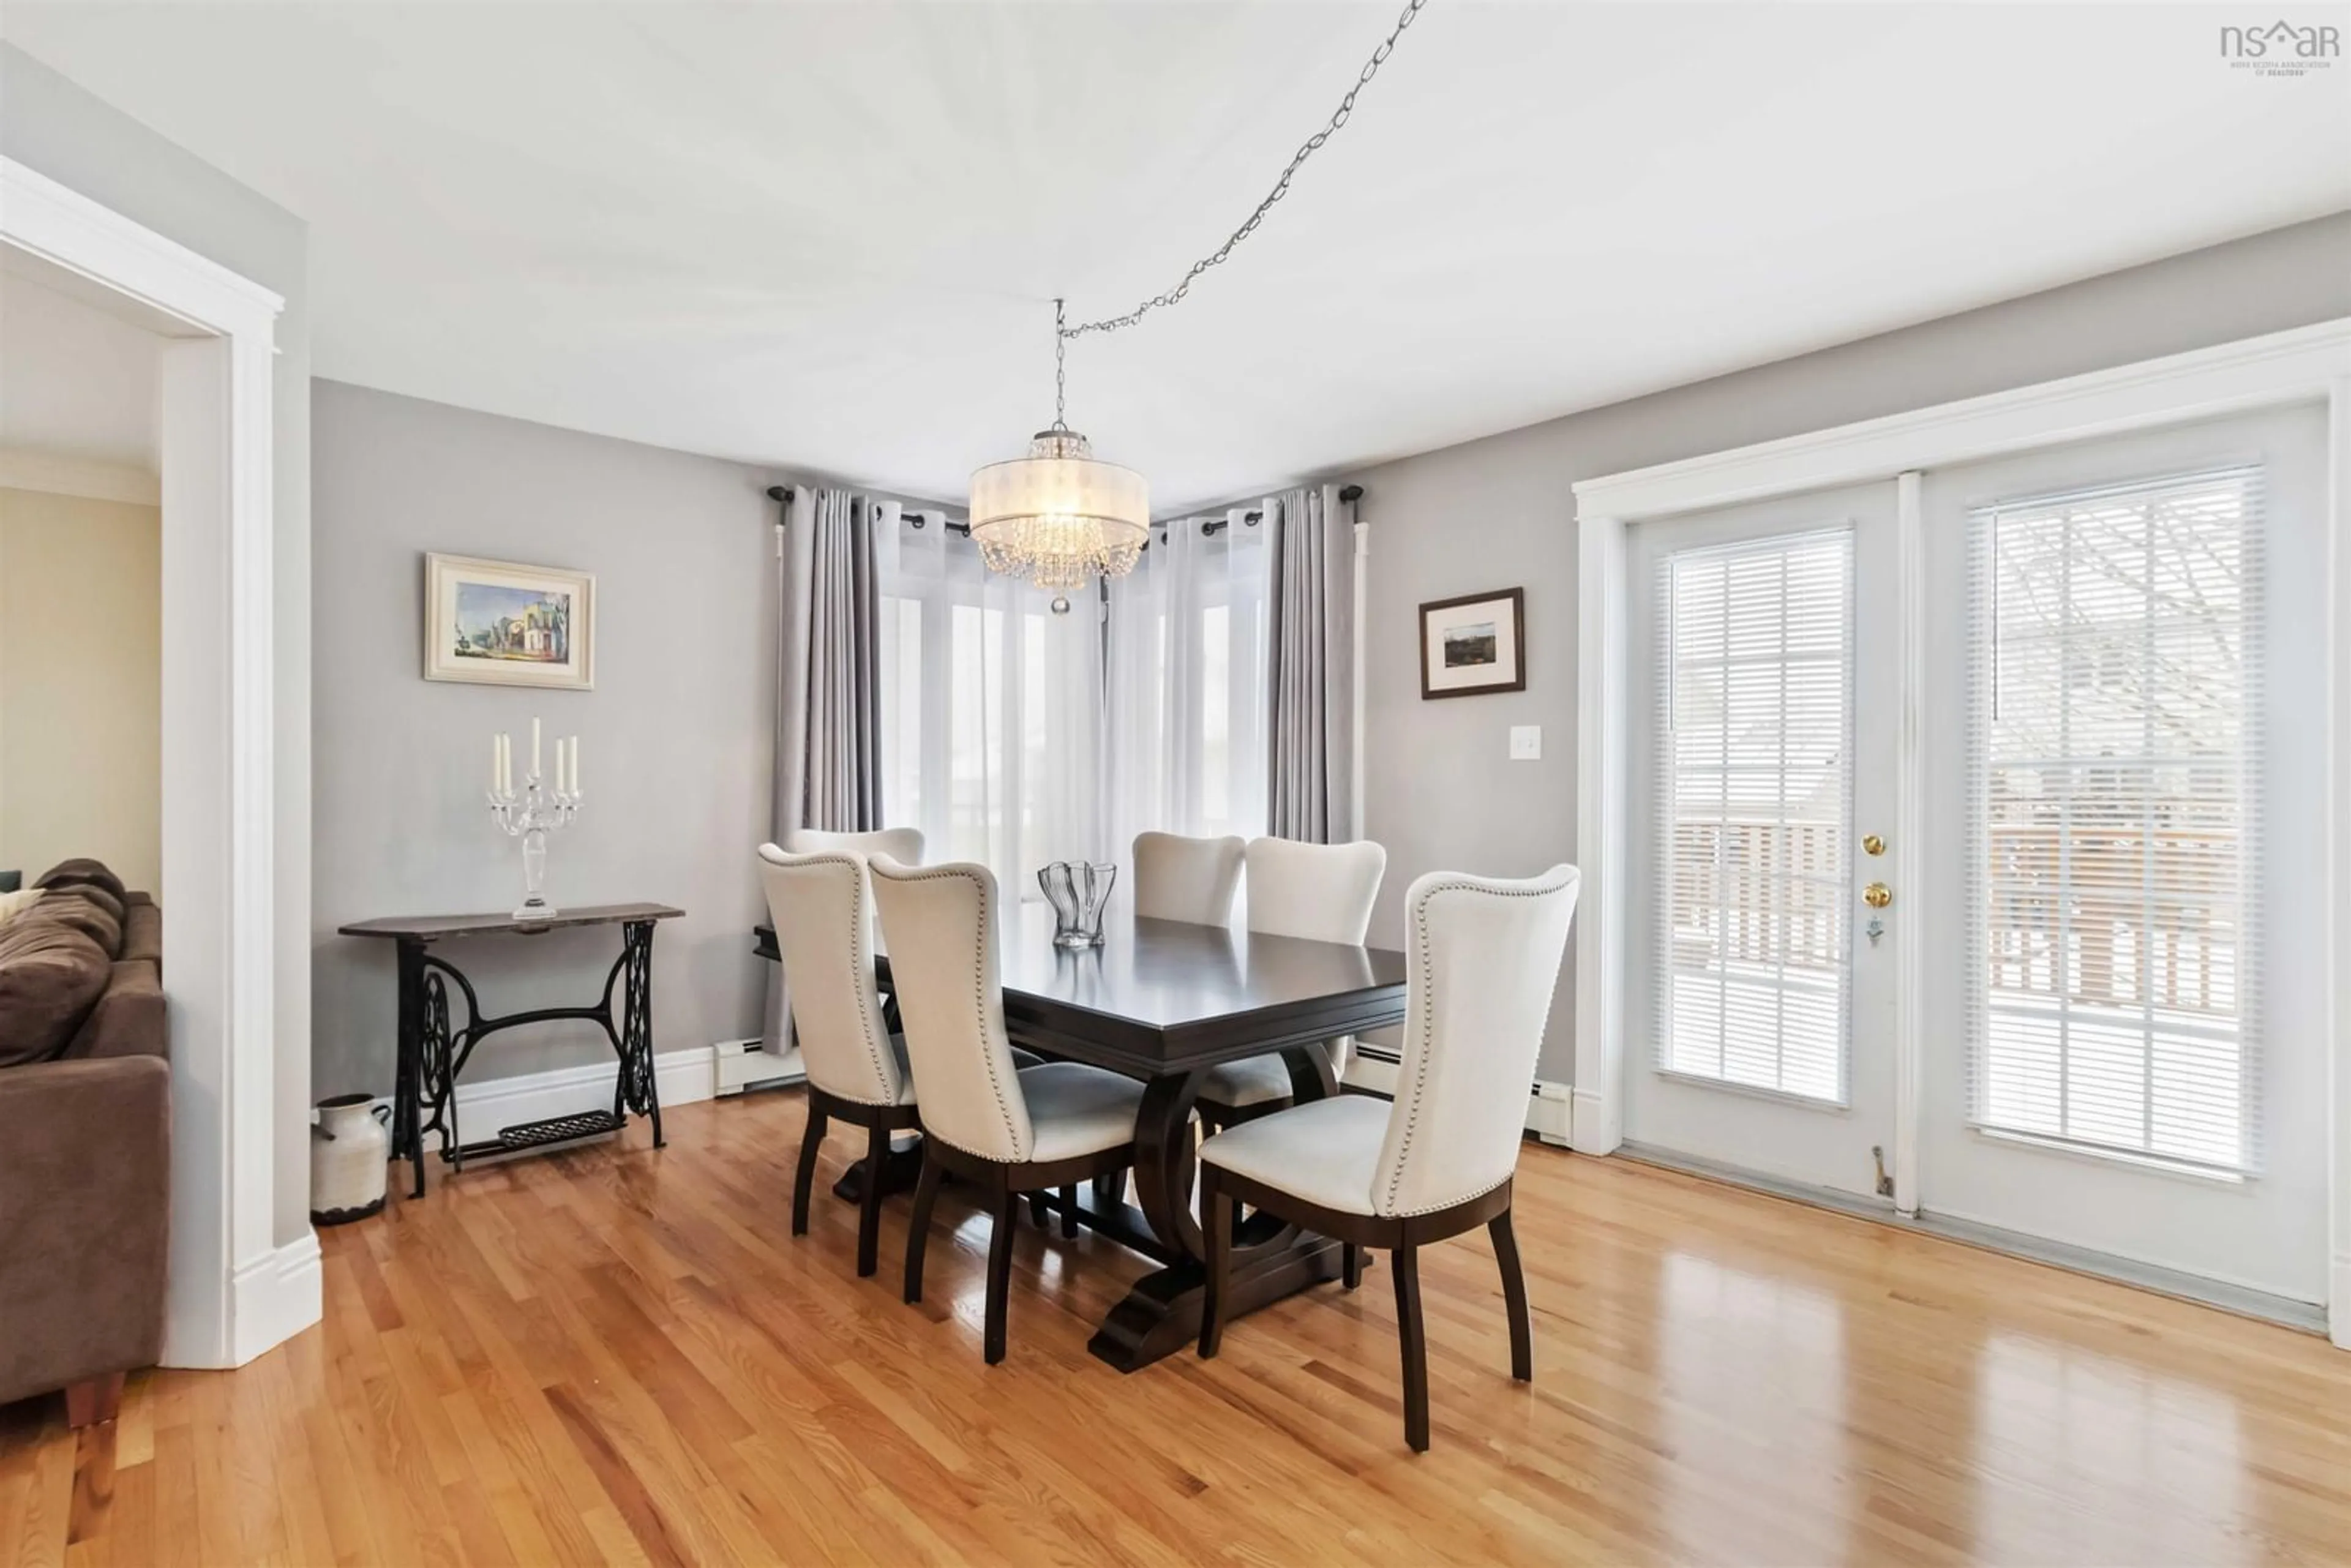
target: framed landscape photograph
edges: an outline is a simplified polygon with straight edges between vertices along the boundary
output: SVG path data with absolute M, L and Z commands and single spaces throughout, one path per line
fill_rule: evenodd
M 594 577 L 588 573 L 429 552 L 426 558 L 423 675 L 430 680 L 586 690 L 593 687 Z
M 1420 606 L 1422 696 L 1426 699 L 1524 690 L 1524 663 L 1523 589 L 1512 589 L 1426 603 Z

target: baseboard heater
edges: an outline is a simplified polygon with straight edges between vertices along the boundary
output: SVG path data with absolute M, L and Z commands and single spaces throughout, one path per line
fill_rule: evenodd
M 728 1098 L 748 1090 L 795 1085 L 806 1082 L 799 1049 L 791 1047 L 781 1052 L 766 1051 L 763 1040 L 756 1038 L 717 1042 L 712 1048 L 715 1071 L 715 1095 Z
M 1531 1083 L 1524 1124 L 1526 1131 L 1545 1144 L 1566 1148 L 1571 1145 L 1572 1086 L 1538 1079 Z M 1401 1064 L 1401 1054 L 1394 1048 L 1357 1040 L 1344 1076 L 1345 1088 L 1392 1100 Z

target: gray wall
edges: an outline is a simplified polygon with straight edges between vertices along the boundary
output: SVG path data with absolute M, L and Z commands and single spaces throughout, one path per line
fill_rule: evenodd
M 307 315 L 307 225 L 7 44 L 0 45 L 0 152 L 278 293 L 287 302 L 277 323 L 274 413 L 276 570 L 280 588 L 277 622 L 276 905 L 279 921 L 275 1028 L 277 1041 L 275 1235 L 281 1245 L 298 1239 L 308 1226 L 310 988 L 308 907 L 311 880 L 309 640 L 309 606 L 298 587 L 309 580 L 309 331 Z
M 1403 894 L 1412 878 L 1436 868 L 1517 875 L 1576 858 L 1577 591 L 1572 485 L 1581 480 L 2332 319 L 2351 317 L 2351 214 L 2338 214 L 1773 364 L 1349 474 L 1366 487 L 1360 516 L 1372 527 L 1368 594 L 1366 831 L 1391 853 L 1373 936 L 1386 945 L 1401 942 Z M 1416 608 L 1419 602 L 1520 584 L 1526 589 L 1529 681 L 1524 693 L 1424 703 L 1417 695 Z M 1541 1062 L 1544 1076 L 1573 1079 L 1573 959 L 1561 976 Z M 1507 761 L 1507 729 L 1515 723 L 1542 726 L 1542 760 Z
M 547 895 L 559 905 L 654 900 L 686 910 L 655 938 L 654 1019 L 657 1050 L 674 1051 L 758 1033 L 765 977 L 748 935 L 763 906 L 752 852 L 768 836 L 775 689 L 772 476 L 749 467 L 321 381 L 313 383 L 317 850 L 313 901 L 316 1080 L 319 1093 L 392 1089 L 394 959 L 389 945 L 335 936 L 338 925 L 373 916 L 509 909 L 522 897 L 518 848 L 494 828 L 484 802 L 490 733 L 504 728 L 526 749 L 533 714 L 552 736 L 578 733 L 586 804 L 577 821 L 551 837 Z M 428 683 L 420 676 L 424 552 L 455 553 L 588 570 L 597 575 L 596 689 L 580 693 Z M 618 949 L 618 933 L 609 928 L 474 941 L 450 950 L 494 1013 L 591 1000 Z M 466 1071 L 469 1082 L 611 1059 L 594 1025 L 551 1025 L 492 1038 Z

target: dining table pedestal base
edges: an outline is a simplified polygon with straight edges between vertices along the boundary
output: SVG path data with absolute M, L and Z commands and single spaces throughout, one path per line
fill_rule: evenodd
M 1123 1372 L 1133 1372 L 1173 1354 L 1190 1351 L 1196 1343 L 1201 1325 L 1207 1271 L 1204 1264 L 1187 1259 L 1144 1276 L 1113 1309 L 1088 1344 L 1091 1354 Z M 1339 1241 L 1318 1236 L 1301 1235 L 1289 1246 L 1261 1249 L 1246 1260 L 1236 1258 L 1230 1278 L 1227 1322 L 1342 1276 L 1343 1248 Z

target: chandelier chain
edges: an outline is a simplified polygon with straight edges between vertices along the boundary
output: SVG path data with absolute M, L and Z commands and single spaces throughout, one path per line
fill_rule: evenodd
M 1068 430 L 1065 420 L 1066 377 L 1066 345 L 1070 334 L 1065 325 L 1064 299 L 1058 298 L 1054 300 L 1056 310 L 1056 407 L 1053 431 L 1064 433 Z
M 1303 142 L 1287 163 L 1274 185 L 1242 225 L 1211 254 L 1196 262 L 1174 288 L 1144 300 L 1123 315 L 1072 326 L 1064 324 L 1057 299 L 1057 354 L 1068 339 L 1091 333 L 1108 333 L 1134 326 L 1154 308 L 1172 306 L 1185 299 L 1194 283 L 1209 269 L 1223 263 L 1239 243 L 1249 237 L 1289 191 L 1294 175 L 1350 119 L 1359 93 L 1369 85 L 1395 47 L 1399 38 L 1421 11 L 1427 0 L 1408 0 L 1392 30 L 1373 52 L 1327 123 Z M 1057 363 L 1057 398 L 1060 391 Z

